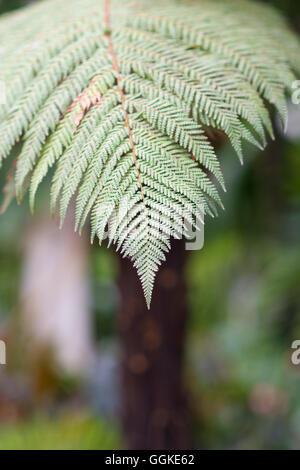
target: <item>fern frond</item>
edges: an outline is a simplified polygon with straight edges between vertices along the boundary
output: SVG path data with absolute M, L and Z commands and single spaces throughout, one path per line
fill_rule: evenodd
M 184 1 L 165 0 L 163 8 L 159 0 L 132 2 L 125 0 L 73 0 L 69 2 L 46 0 L 0 18 L 0 79 L 5 87 L 5 102 L 0 104 L 0 164 L 9 157 L 16 143 L 22 142 L 15 169 L 16 194 L 19 201 L 29 188 L 30 204 L 33 211 L 37 191 L 50 169 L 54 167 L 51 189 L 51 211 L 55 212 L 58 206 L 62 224 L 72 198 L 76 200 L 76 229 L 81 230 L 90 217 L 92 241 L 97 235 L 100 243 L 106 238 L 123 255 L 131 258 L 139 274 L 149 307 L 156 273 L 170 247 L 169 237 L 189 236 L 189 226 L 201 230 L 204 214 L 216 215 L 218 207 L 223 207 L 219 193 L 219 186 L 225 189 L 221 165 L 209 137 L 215 129 L 226 136 L 242 161 L 242 143 L 246 140 L 261 148 L 266 145 L 268 137 L 274 138 L 272 116 L 276 110 L 285 125 L 287 118 L 286 102 L 296 75 L 300 74 L 299 41 L 276 11 L 248 0 Z

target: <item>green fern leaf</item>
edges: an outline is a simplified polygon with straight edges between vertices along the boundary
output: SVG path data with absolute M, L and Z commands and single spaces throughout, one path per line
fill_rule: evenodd
M 5 90 L 5 102 L 0 104 L 0 165 L 10 156 L 15 145 L 22 141 L 14 170 L 15 178 L 14 190 L 19 201 L 28 188 L 32 211 L 38 189 L 50 170 L 54 168 L 51 189 L 51 212 L 59 211 L 62 224 L 72 198 L 76 199 L 76 229 L 81 230 L 89 218 L 91 226 L 91 240 L 97 237 L 101 244 L 105 238 L 123 255 L 131 258 L 139 274 L 149 307 L 156 273 L 170 247 L 170 238 L 189 237 L 189 227 L 202 230 L 203 214 L 215 215 L 218 207 L 223 207 L 218 188 L 226 189 L 220 163 L 210 138 L 214 131 L 226 135 L 241 161 L 244 139 L 263 149 L 269 137 L 274 138 L 272 119 L 274 112 L 278 112 L 285 126 L 287 119 L 287 98 L 300 71 L 299 41 L 277 12 L 263 5 L 244 0 L 186 1 L 165 0 L 163 8 L 158 0 L 131 2 L 127 0 L 75 0 L 68 2 L 46 0 L 0 18 L 0 80 Z

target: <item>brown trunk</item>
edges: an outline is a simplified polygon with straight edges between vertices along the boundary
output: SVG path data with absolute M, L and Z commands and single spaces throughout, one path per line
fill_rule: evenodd
M 158 274 L 150 311 L 146 309 L 145 301 L 136 272 L 129 260 L 121 260 L 120 286 L 122 301 L 120 320 L 120 328 L 122 348 L 122 380 L 123 392 L 122 415 L 123 429 L 127 447 L 131 449 L 191 449 L 189 417 L 187 399 L 183 383 L 183 366 L 184 344 L 187 317 L 186 294 L 184 271 L 186 256 L 184 241 L 174 241 L 166 262 Z

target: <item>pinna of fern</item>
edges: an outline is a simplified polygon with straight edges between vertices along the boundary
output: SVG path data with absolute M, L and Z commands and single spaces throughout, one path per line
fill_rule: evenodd
M 170 247 L 169 238 L 188 234 L 186 221 L 198 228 L 203 213 L 213 215 L 222 204 L 219 192 L 225 185 L 219 160 L 208 136 L 216 130 L 227 136 L 238 156 L 242 160 L 242 144 L 245 139 L 262 149 L 273 136 L 272 117 L 276 111 L 285 127 L 287 120 L 287 102 L 294 80 L 300 73 L 299 41 L 277 12 L 260 4 L 244 0 L 196 1 L 149 1 L 130 2 L 126 0 L 75 0 L 68 2 L 45 0 L 0 18 L 0 80 L 5 91 L 0 106 L 0 165 L 11 155 L 16 143 L 20 142 L 14 173 L 16 197 L 20 200 L 28 188 L 32 210 L 38 188 L 49 172 L 54 169 L 50 193 L 52 213 L 59 209 L 62 223 L 72 198 L 76 199 L 76 228 L 81 230 L 89 217 L 91 224 L 91 236 L 103 241 L 109 224 L 108 238 L 123 255 L 132 259 L 140 277 L 149 307 L 156 273 Z

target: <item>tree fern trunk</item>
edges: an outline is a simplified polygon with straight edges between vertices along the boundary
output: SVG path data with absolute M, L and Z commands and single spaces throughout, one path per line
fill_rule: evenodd
M 74 234 L 74 220 L 70 213 L 67 218 L 63 230 L 59 230 L 56 221 L 37 217 L 31 224 L 25 236 L 23 272 L 21 286 L 22 326 L 27 342 L 27 348 L 33 363 L 37 365 L 53 358 L 60 367 L 69 374 L 76 376 L 84 375 L 89 366 L 93 356 L 92 321 L 89 307 L 90 301 L 90 294 L 88 282 L 88 265 L 89 251 L 86 237 L 80 237 Z M 40 373 L 39 366 L 35 372 Z
M 146 309 L 144 296 L 136 273 L 129 260 L 121 260 L 120 286 L 122 301 L 120 320 L 120 327 L 122 347 L 122 382 L 123 390 L 122 417 L 124 434 L 127 446 L 131 449 L 182 449 L 191 447 L 188 405 L 183 382 L 183 357 L 187 315 L 186 296 L 186 287 L 184 277 L 186 254 L 184 241 L 174 241 L 166 263 L 158 274 L 150 312 Z

